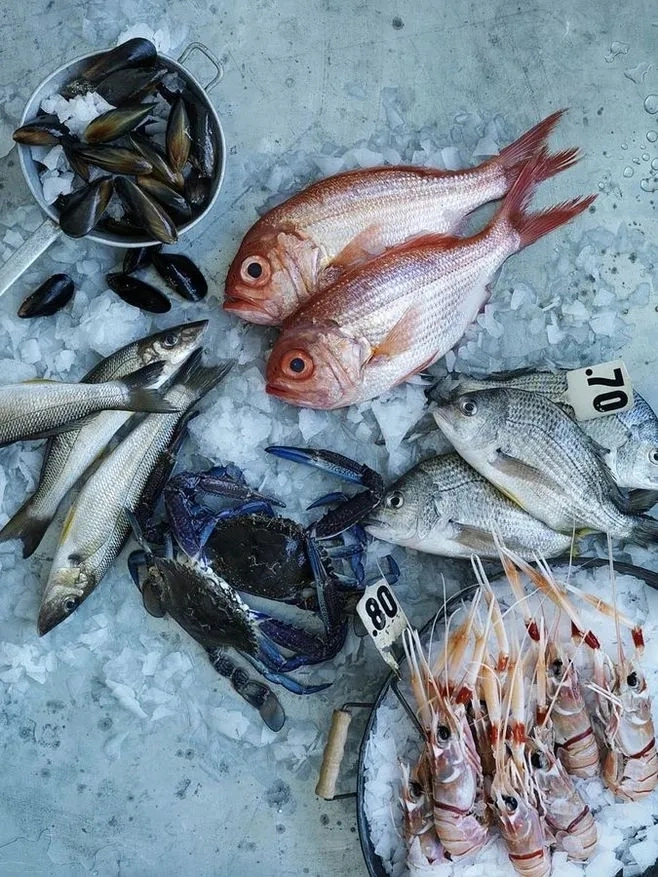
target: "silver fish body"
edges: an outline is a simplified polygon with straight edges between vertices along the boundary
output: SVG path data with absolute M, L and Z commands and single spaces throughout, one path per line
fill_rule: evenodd
M 62 501 L 69 491 L 103 451 L 112 438 L 130 417 L 130 412 L 118 411 L 102 411 L 82 426 L 55 436 L 49 441 L 42 466 L 40 481 L 36 491 L 20 508 L 0 532 L 0 542 L 19 538 L 23 544 L 23 556 L 28 557 L 35 551 Z M 196 347 L 207 326 L 206 320 L 169 328 L 125 346 L 100 362 L 82 378 L 82 383 L 103 383 L 119 379 L 145 366 L 158 362 L 163 362 L 162 371 L 152 386 L 159 387 L 167 380 Z
M 161 371 L 161 366 L 154 362 L 130 376 L 117 380 L 95 384 L 69 383 L 46 380 L 37 380 L 0 387 L 0 447 L 17 441 L 46 437 L 103 410 L 152 411 L 168 411 L 172 408 L 163 402 L 157 391 L 143 388 L 157 379 Z
M 42 598 L 38 622 L 39 633 L 43 635 L 69 615 L 89 595 L 111 566 L 129 534 L 130 525 L 124 509 L 135 510 L 154 470 L 176 437 L 181 423 L 195 404 L 224 377 L 233 363 L 212 367 L 200 366 L 201 351 L 195 351 L 179 371 L 163 397 L 179 410 L 175 414 L 155 415 L 144 418 L 108 456 L 84 485 L 65 520 L 48 581 Z
M 411 469 L 389 488 L 380 504 L 363 523 L 368 533 L 382 540 L 436 555 L 467 558 L 474 553 L 483 557 L 498 558 L 499 554 L 492 534 L 497 534 L 508 547 L 514 545 L 515 552 L 530 560 L 536 551 L 550 558 L 568 552 L 571 544 L 571 536 L 554 531 L 512 502 L 480 475 L 457 454 L 452 453 L 427 459 Z
M 634 389 L 634 406 L 631 410 L 586 421 L 579 421 L 578 426 L 602 448 L 602 458 L 618 486 L 625 489 L 658 490 L 658 417 L 643 397 Z M 460 376 L 456 387 L 449 392 L 447 396 L 462 395 L 479 390 L 506 387 L 541 393 L 547 396 L 573 418 L 574 414 L 568 398 L 566 372 L 533 372 L 521 371 L 495 375 L 481 380 Z M 445 390 L 438 386 L 428 394 L 431 401 L 440 401 L 445 398 Z
M 436 409 L 434 415 L 439 426 L 461 456 L 517 504 L 555 530 L 566 533 L 581 529 L 605 532 L 616 538 L 646 543 L 658 535 L 658 520 L 622 512 L 616 503 L 620 501 L 619 491 L 599 457 L 595 445 L 564 412 L 544 395 L 510 388 L 497 388 L 464 395 Z

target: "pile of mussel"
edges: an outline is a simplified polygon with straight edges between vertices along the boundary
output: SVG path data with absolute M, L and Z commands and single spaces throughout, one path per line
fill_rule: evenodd
M 174 75 L 148 39 L 134 38 L 92 59 L 80 77 L 68 83 L 60 92 L 67 99 L 95 91 L 114 107 L 91 121 L 78 139 L 57 117 L 43 112 L 14 132 L 14 140 L 21 144 L 36 146 L 61 145 L 67 160 L 75 174 L 73 191 L 55 201 L 62 230 L 70 236 L 81 237 L 96 229 L 116 234 L 127 240 L 143 238 L 145 233 L 152 239 L 170 244 L 177 240 L 179 230 L 201 213 L 209 201 L 214 176 L 220 161 L 220 144 L 208 110 L 182 79 Z M 149 133 L 149 121 L 157 120 L 160 107 L 169 105 L 163 143 L 157 135 Z

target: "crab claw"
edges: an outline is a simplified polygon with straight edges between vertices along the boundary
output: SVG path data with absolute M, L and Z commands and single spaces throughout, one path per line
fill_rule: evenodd
M 347 635 L 347 623 L 346 619 L 332 629 L 329 635 L 323 636 L 309 632 L 289 623 L 270 616 L 264 616 L 260 626 L 261 631 L 271 640 L 280 646 L 295 653 L 291 658 L 286 659 L 284 669 L 288 671 L 330 660 L 337 655 L 343 646 Z
M 267 680 L 280 685 L 293 693 L 300 695 L 306 695 L 319 692 L 329 687 L 333 683 L 324 683 L 316 685 L 305 685 L 277 670 L 272 669 L 271 665 L 258 658 L 244 653 L 243 657 L 257 669 Z
M 379 504 L 384 492 L 383 478 L 371 468 L 335 452 L 321 449 L 309 449 L 285 446 L 268 446 L 265 451 L 276 456 L 326 471 L 344 480 L 365 486 L 367 491 L 357 494 L 343 503 L 339 507 L 328 512 L 316 523 L 314 530 L 316 537 L 322 539 L 334 537 L 361 520 Z
M 257 710 L 266 725 L 273 731 L 278 732 L 283 726 L 285 722 L 285 713 L 276 696 L 268 686 L 250 678 L 246 671 L 234 663 L 221 648 L 209 649 L 207 653 L 212 665 L 218 673 L 228 679 L 236 691 L 243 699 Z

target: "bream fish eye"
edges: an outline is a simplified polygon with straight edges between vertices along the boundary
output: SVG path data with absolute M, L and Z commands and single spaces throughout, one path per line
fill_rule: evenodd
M 303 350 L 292 350 L 287 353 L 282 363 L 282 371 L 289 377 L 306 379 L 312 375 L 314 371 L 314 366 L 312 358 Z
M 241 263 L 240 273 L 242 281 L 253 286 L 259 286 L 267 282 L 270 276 L 270 269 L 269 262 L 265 259 L 259 256 L 249 256 Z
M 401 508 L 404 504 L 404 498 L 402 494 L 398 491 L 394 491 L 386 496 L 385 501 L 385 505 L 389 508 L 396 510 Z
M 166 335 L 163 339 L 162 343 L 165 348 L 173 348 L 177 344 L 179 339 L 179 335 L 175 332 L 171 332 Z
M 651 463 L 658 464 L 658 448 L 654 448 L 650 450 L 649 454 L 649 458 Z
M 478 407 L 476 401 L 469 397 L 460 401 L 459 406 L 461 413 L 469 417 L 473 416 L 477 413 Z
M 70 613 L 75 610 L 78 604 L 78 600 L 75 598 L 68 598 L 64 604 L 64 608 L 67 613 Z

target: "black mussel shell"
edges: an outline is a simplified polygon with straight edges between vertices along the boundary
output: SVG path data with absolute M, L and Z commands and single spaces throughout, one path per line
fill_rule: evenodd
M 76 154 L 77 142 L 69 137 L 63 139 L 62 144 L 66 158 L 72 170 L 85 181 L 88 182 L 90 178 L 90 166 Z
M 154 287 L 132 276 L 121 273 L 112 273 L 105 276 L 108 285 L 122 300 L 135 307 L 154 313 L 164 313 L 170 310 L 171 304 L 165 295 Z
M 157 60 L 157 51 L 153 43 L 143 38 L 133 38 L 108 51 L 103 53 L 95 58 L 84 71 L 83 77 L 93 83 L 117 71 L 121 71 L 125 68 L 153 66 Z
M 62 273 L 53 275 L 23 301 L 17 313 L 20 318 L 28 318 L 53 315 L 68 303 L 74 295 L 74 283 L 70 276 Z
M 102 144 L 97 146 L 87 146 L 81 145 L 75 148 L 76 155 L 89 164 L 97 166 L 112 173 L 136 175 L 150 173 L 152 169 L 151 165 L 144 157 L 125 147 L 118 147 Z
M 209 178 L 200 176 L 196 170 L 190 173 L 186 179 L 184 191 L 187 201 L 195 211 L 199 212 L 207 203 L 210 193 L 210 182 Z
M 89 143 L 102 143 L 115 139 L 132 130 L 145 120 L 153 108 L 155 104 L 139 104 L 111 110 L 93 119 L 86 128 L 82 136 L 83 140 Z
M 116 190 L 121 198 L 134 215 L 136 219 L 152 237 L 165 243 L 174 243 L 178 237 L 175 224 L 161 205 L 153 198 L 141 189 L 133 182 L 125 178 L 117 178 L 116 183 Z
M 95 90 L 106 100 L 116 107 L 129 103 L 137 103 L 145 96 L 154 92 L 161 81 L 168 72 L 165 68 L 157 69 L 145 69 L 136 68 L 125 70 L 121 70 L 108 76 L 98 83 Z
M 193 214 L 190 206 L 184 197 L 177 191 L 151 176 L 138 176 L 136 180 L 137 185 L 151 195 L 168 210 L 176 214 L 181 220 L 189 220 Z
M 187 161 L 191 145 L 191 137 L 190 122 L 183 98 L 178 98 L 173 105 L 167 122 L 166 135 L 166 147 L 169 164 L 174 171 L 181 171 Z
M 196 302 L 202 299 L 206 296 L 208 288 L 207 283 L 201 272 L 193 262 L 186 256 L 179 254 L 163 253 L 159 252 L 153 254 L 152 260 L 154 268 L 167 284 L 172 289 L 185 299 Z
M 143 136 L 133 133 L 129 139 L 131 144 L 145 159 L 151 163 L 152 167 L 151 175 L 171 187 L 178 190 L 182 190 L 184 185 L 184 178 L 180 172 L 174 172 L 169 166 L 163 154 Z
M 12 135 L 14 140 L 19 143 L 29 145 L 57 145 L 67 133 L 66 127 L 60 122 L 56 115 L 41 115 L 15 130 Z
M 60 210 L 59 223 L 63 232 L 72 237 L 81 237 L 89 233 L 97 224 L 101 218 L 112 196 L 114 187 L 112 177 L 102 177 L 75 193 L 73 198 Z
M 111 216 L 104 216 L 98 224 L 97 228 L 101 230 L 118 236 L 126 240 L 135 239 L 144 239 L 144 229 L 140 226 L 130 217 L 125 216 L 121 219 L 117 219 Z
M 123 261 L 122 266 L 124 274 L 129 274 L 146 267 L 151 264 L 153 251 L 159 248 L 149 247 L 134 247 L 126 251 Z
M 218 146 L 212 125 L 210 116 L 206 109 L 195 101 L 187 99 L 186 103 L 191 125 L 192 143 L 191 147 L 190 162 L 198 171 L 200 176 L 209 178 L 213 175 L 217 159 Z

